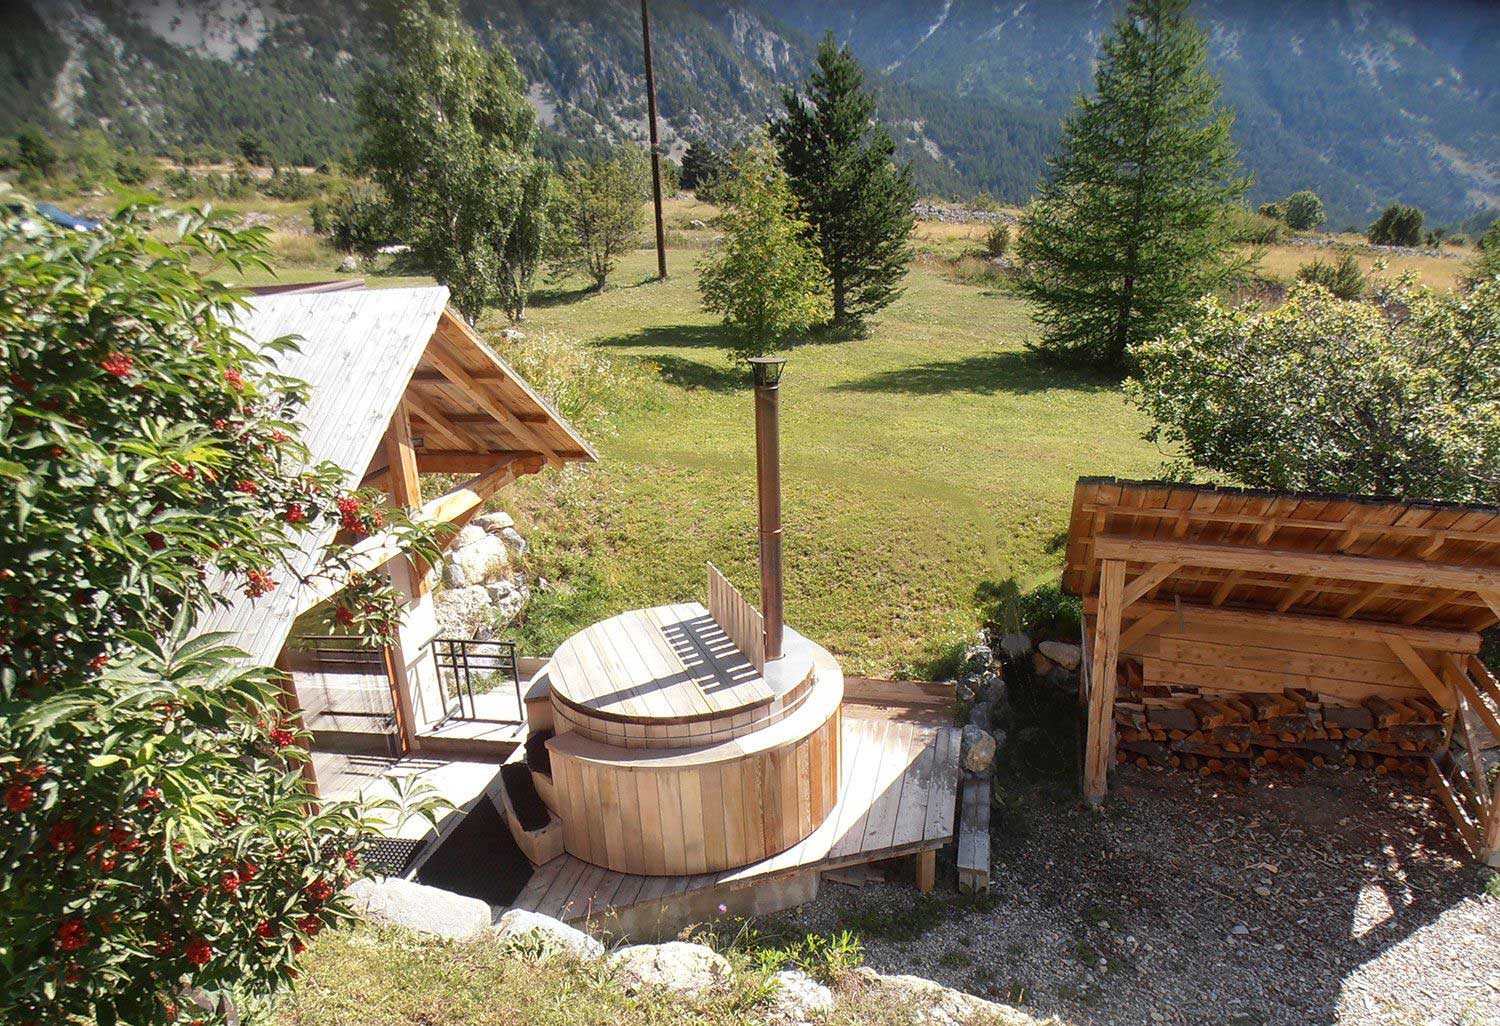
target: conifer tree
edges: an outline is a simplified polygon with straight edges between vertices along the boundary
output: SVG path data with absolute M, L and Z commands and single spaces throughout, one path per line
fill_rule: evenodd
M 1240 202 L 1250 181 L 1242 175 L 1231 136 L 1233 113 L 1219 105 L 1220 84 L 1205 67 L 1206 37 L 1186 12 L 1187 0 L 1132 0 L 1103 43 L 1093 95 L 1081 97 L 1063 124 L 1064 141 L 1052 162 L 1053 174 L 1023 218 L 1018 254 L 1023 262 L 1022 290 L 1033 302 L 1044 334 L 1037 347 L 1045 354 L 1119 371 L 1126 367 L 1130 346 L 1161 335 L 1190 313 L 1193 302 L 1243 266 L 1235 257 L 1228 219 L 1232 206 Z
M 792 90 L 783 91 L 784 115 L 770 124 L 771 136 L 829 274 L 834 325 L 842 329 L 859 329 L 865 318 L 897 298 L 912 255 L 907 241 L 913 225 L 912 204 L 915 198 L 910 167 L 893 164 L 894 143 L 886 130 L 874 121 L 875 100 L 864 88 L 864 71 L 848 48 L 838 48 L 830 32 L 819 46 L 815 69 L 805 86 L 805 97 Z

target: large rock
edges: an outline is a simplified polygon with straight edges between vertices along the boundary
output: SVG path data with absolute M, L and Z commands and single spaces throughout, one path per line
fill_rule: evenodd
M 513 527 L 506 527 L 498 530 L 497 535 L 517 556 L 524 555 L 528 547 L 528 541 Z
M 1012 660 L 1018 659 L 1031 651 L 1032 643 L 1028 633 L 1012 633 L 1001 636 L 999 640 L 999 647 L 1006 657 Z
M 969 723 L 962 729 L 962 762 L 964 769 L 974 773 L 987 774 L 992 768 L 997 748 L 994 737 L 984 729 Z
M 514 527 L 514 521 L 510 514 L 503 511 L 495 511 L 475 516 L 470 524 L 480 527 L 484 531 L 490 533 L 498 533 L 505 529 Z
M 731 967 L 723 957 L 704 945 L 675 941 L 657 945 L 635 945 L 622 948 L 610 956 L 609 964 L 619 982 L 632 994 L 648 987 L 659 987 L 690 996 L 695 996 L 723 986 L 731 977 Z
M 909 975 L 882 975 L 867 967 L 859 967 L 852 971 L 856 981 L 889 997 L 893 1004 L 909 1008 L 917 1022 L 938 1026 L 968 1026 L 981 1023 L 987 1026 L 1037 1026 L 1036 1020 L 1015 1008 L 986 1000 L 949 988 L 928 979 Z
M 470 544 L 451 550 L 444 563 L 444 580 L 451 587 L 461 587 L 478 584 L 497 579 L 505 574 L 510 564 L 510 552 L 503 539 L 489 534 L 483 534 L 480 539 Z
M 523 909 L 511 909 L 502 916 L 495 928 L 497 936 L 502 942 L 526 943 L 535 939 L 543 957 L 558 953 L 565 953 L 580 959 L 594 959 L 604 955 L 604 945 L 584 932 L 555 919 Z
M 456 550 L 470 546 L 478 542 L 484 538 L 487 532 L 484 528 L 476 524 L 471 523 L 463 527 L 455 538 L 451 547 Z
M 770 1002 L 770 1018 L 772 1022 L 784 1023 L 788 1026 L 804 1026 L 815 1019 L 819 1019 L 834 1007 L 834 998 L 830 989 L 799 970 L 784 970 L 774 974 L 772 979 L 776 984 L 776 991 Z
M 989 645 L 981 642 L 966 647 L 963 657 L 964 670 L 968 672 L 977 672 L 989 669 L 993 660 L 993 652 Z
M 434 594 L 434 612 L 442 637 L 473 638 L 477 629 L 488 622 L 492 609 L 491 595 L 485 586 L 476 584 L 468 586 L 441 590 Z
M 971 707 L 968 719 L 968 724 L 986 731 L 990 729 L 992 722 L 992 715 L 993 707 L 989 701 L 980 701 Z
M 494 921 L 491 907 L 484 901 L 401 879 L 359 880 L 348 889 L 355 904 L 373 918 L 403 926 L 420 932 L 452 939 L 463 939 L 489 929 Z
M 523 578 L 506 578 L 483 586 L 491 602 L 492 621 L 508 624 L 520 613 L 529 597 L 529 590 Z
M 1080 664 L 1082 652 L 1080 646 L 1057 641 L 1047 640 L 1039 643 L 1037 647 L 1040 652 L 1053 662 L 1070 671 L 1076 670 Z

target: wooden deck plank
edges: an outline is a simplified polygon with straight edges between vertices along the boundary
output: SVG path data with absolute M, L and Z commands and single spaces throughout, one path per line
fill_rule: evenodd
M 899 729 L 899 725 L 889 721 L 864 721 L 860 727 L 869 733 L 860 746 L 864 753 L 857 763 L 851 786 L 847 794 L 850 799 L 842 811 L 840 825 L 830 853 L 834 858 L 849 854 L 862 848 L 865 826 L 880 783 L 883 763 L 891 756 L 887 749 L 887 743 L 894 729 Z
M 949 727 L 940 731 L 937 765 L 938 770 L 932 777 L 924 839 L 929 840 L 950 838 L 953 833 L 955 809 L 961 774 L 959 760 L 960 734 L 957 728 Z
M 868 813 L 861 849 L 877 849 L 891 846 L 899 813 L 904 781 L 909 774 L 914 756 L 913 752 L 917 734 L 912 725 L 897 722 L 893 726 L 881 764 L 881 779 L 876 785 L 874 802 Z
M 891 841 L 892 846 L 922 841 L 925 836 L 926 811 L 928 807 L 931 780 L 940 734 L 937 730 L 925 729 L 920 732 L 916 741 L 921 748 L 903 778 L 901 802 Z
M 963 787 L 962 811 L 956 857 L 959 889 L 973 893 L 987 893 L 990 885 L 990 838 L 989 829 L 991 798 L 991 782 L 987 777 L 971 776 L 965 779 Z

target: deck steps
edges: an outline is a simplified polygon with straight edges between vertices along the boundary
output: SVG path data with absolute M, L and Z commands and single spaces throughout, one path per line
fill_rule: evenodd
M 563 854 L 563 835 L 562 822 L 554 813 L 534 784 L 533 771 L 525 758 L 525 748 L 521 746 L 502 766 L 489 795 L 505 819 L 518 846 L 533 865 L 541 865 Z
M 957 851 L 958 887 L 964 893 L 988 893 L 990 885 L 990 836 L 989 831 L 992 785 L 990 778 L 976 775 L 966 775 L 963 787 Z

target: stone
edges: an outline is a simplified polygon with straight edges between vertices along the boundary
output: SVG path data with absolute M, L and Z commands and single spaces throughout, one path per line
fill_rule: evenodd
M 969 711 L 968 723 L 982 730 L 989 730 L 992 722 L 992 704 L 986 701 L 979 701 Z
M 675 941 L 657 945 L 634 945 L 621 948 L 609 957 L 609 966 L 628 993 L 636 993 L 648 987 L 659 987 L 689 996 L 696 996 L 725 985 L 731 976 L 731 967 L 723 957 L 704 945 Z
M 478 515 L 471 521 L 472 525 L 478 526 L 485 531 L 495 533 L 514 526 L 514 521 L 510 514 L 503 511 L 496 511 Z
M 495 618 L 508 625 L 520 613 L 529 597 L 529 591 L 523 578 L 508 578 L 484 585 L 492 606 L 492 612 Z
M 1004 748 L 1008 740 L 1008 733 L 1003 729 L 995 729 L 991 733 L 996 749 L 996 758 Z
M 800 1026 L 821 1017 L 833 1008 L 834 998 L 830 989 L 799 970 L 782 970 L 770 977 L 776 983 L 776 989 L 770 1003 L 771 1020 Z
M 444 563 L 444 581 L 451 587 L 461 587 L 478 584 L 497 579 L 507 570 L 510 560 L 509 550 L 500 538 L 486 534 L 482 539 L 470 545 L 451 551 Z
M 1053 662 L 1070 671 L 1076 670 L 1080 664 L 1082 653 L 1080 646 L 1057 641 L 1047 640 L 1039 643 L 1037 649 Z
M 493 911 L 487 902 L 409 881 L 390 878 L 382 880 L 359 880 L 348 889 L 355 905 L 371 917 L 424 933 L 451 939 L 464 939 L 489 929 L 494 922 Z
M 976 691 L 981 699 L 997 706 L 1008 700 L 1008 696 L 1005 679 L 991 670 L 980 675 L 975 683 Z
M 441 636 L 466 638 L 473 637 L 477 628 L 488 621 L 493 606 L 489 591 L 483 586 L 478 584 L 457 588 L 447 588 L 434 593 L 434 612 Z
M 987 774 L 992 768 L 996 752 L 995 738 L 985 730 L 971 724 L 965 726 L 962 731 L 962 763 L 965 770 L 980 774 Z
M 603 957 L 604 947 L 601 942 L 576 928 L 549 917 L 523 909 L 511 909 L 502 915 L 495 928 L 498 940 L 522 942 L 534 940 L 540 945 L 542 957 L 558 953 L 565 953 L 579 959 L 591 959 Z
M 1034 674 L 1038 677 L 1045 677 L 1055 669 L 1057 664 L 1053 663 L 1042 651 L 1039 650 L 1032 653 L 1032 663 Z
M 1036 1020 L 1015 1008 L 987 1000 L 946 987 L 934 981 L 911 975 L 883 975 L 867 967 L 858 967 L 851 972 L 858 983 L 889 997 L 893 1004 L 910 1009 L 912 1021 L 930 1026 L 964 1026 L 971 1023 L 984 1023 L 988 1026 L 1037 1026 Z
M 963 663 L 966 670 L 971 671 L 988 670 L 993 660 L 993 652 L 989 645 L 981 642 L 966 647 L 963 656 Z
M 957 682 L 955 686 L 955 694 L 959 701 L 964 703 L 973 702 L 977 696 L 976 690 L 971 682 L 965 679 Z
M 518 555 L 524 555 L 528 547 L 528 541 L 513 527 L 507 527 L 499 530 L 498 535 L 504 543 Z
M 1017 659 L 1029 653 L 1032 649 L 1032 641 L 1027 633 L 1012 633 L 1003 635 L 999 638 L 999 647 L 1006 657 L 1013 660 Z
M 690 220 L 688 224 L 689 229 L 694 230 L 704 230 L 707 226 L 703 220 L 694 218 Z
M 513 327 L 507 327 L 501 330 L 501 336 L 508 341 L 520 340 L 526 338 L 525 332 Z
M 451 547 L 455 550 L 464 548 L 474 544 L 483 539 L 486 535 L 485 529 L 477 524 L 470 523 L 462 528 L 454 539 Z
M 357 255 L 349 254 L 343 258 L 338 267 L 338 271 L 344 273 L 350 273 L 358 270 L 360 266 L 360 261 Z

